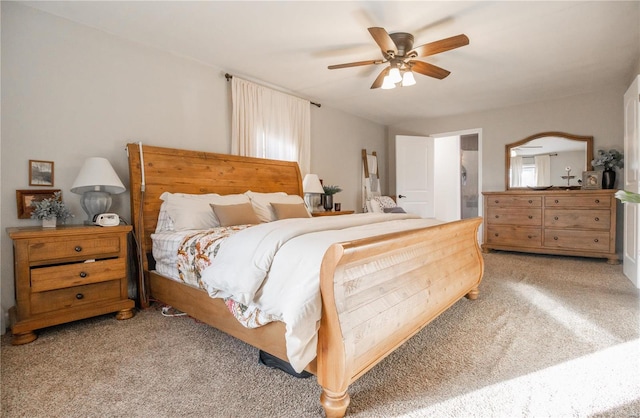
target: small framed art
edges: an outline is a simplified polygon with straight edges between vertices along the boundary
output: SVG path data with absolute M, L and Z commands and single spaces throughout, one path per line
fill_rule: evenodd
M 33 211 L 32 202 L 36 201 L 40 201 L 47 198 L 54 198 L 54 193 L 61 191 L 58 189 L 51 189 L 49 190 L 16 190 L 17 210 L 19 220 L 20 219 L 30 219 Z
M 602 189 L 602 171 L 584 171 L 582 175 L 582 189 Z
M 29 160 L 29 186 L 54 186 L 54 162 L 50 161 Z

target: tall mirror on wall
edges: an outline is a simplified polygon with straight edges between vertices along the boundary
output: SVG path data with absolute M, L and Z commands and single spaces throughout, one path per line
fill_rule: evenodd
M 523 188 L 542 190 L 553 188 L 576 189 L 581 188 L 582 172 L 592 170 L 591 162 L 593 158 L 593 137 L 576 135 L 560 132 L 541 132 L 505 146 L 505 182 L 507 190 Z

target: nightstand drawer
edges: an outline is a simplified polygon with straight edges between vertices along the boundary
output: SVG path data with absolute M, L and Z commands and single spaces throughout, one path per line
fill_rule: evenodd
M 84 260 L 94 258 L 98 258 L 117 257 L 120 253 L 120 240 L 118 236 L 112 234 L 108 235 L 101 235 L 97 234 L 94 236 L 83 236 L 73 237 L 51 238 L 39 240 L 34 239 L 29 242 L 29 259 L 32 264 L 45 261 L 54 261 L 59 262 L 66 259 L 71 260 Z M 96 227 L 97 232 L 100 230 Z
M 124 259 L 115 259 L 111 260 L 105 260 L 87 263 L 78 263 L 47 267 L 35 268 L 31 270 L 31 287 L 33 292 L 40 292 L 112 280 L 123 279 L 126 268 Z
M 121 281 L 117 280 L 110 281 L 50 291 L 33 293 L 31 295 L 31 314 L 37 314 L 71 308 L 107 300 L 116 300 L 120 299 L 120 291 Z

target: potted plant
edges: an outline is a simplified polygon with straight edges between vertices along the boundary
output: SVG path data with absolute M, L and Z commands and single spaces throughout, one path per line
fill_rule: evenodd
M 333 207 L 333 195 L 337 193 L 342 191 L 342 190 L 339 186 L 333 185 L 326 185 L 328 186 L 323 186 L 324 191 L 323 200 L 323 206 L 325 210 L 330 211 Z
M 45 199 L 38 201 L 34 201 L 30 204 L 33 209 L 31 216 L 32 219 L 38 219 L 43 221 L 43 227 L 55 227 L 58 220 L 63 225 L 69 217 L 70 218 L 74 216 L 65 205 L 61 197 L 61 192 L 59 191 L 54 193 L 54 197 Z
M 603 167 L 602 188 L 605 189 L 613 189 L 616 176 L 615 168 L 623 168 L 623 154 L 613 148 L 608 151 L 598 149 L 596 158 L 591 163 L 593 167 Z

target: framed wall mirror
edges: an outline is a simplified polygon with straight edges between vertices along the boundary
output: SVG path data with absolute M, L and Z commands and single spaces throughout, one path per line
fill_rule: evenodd
M 582 172 L 592 170 L 591 162 L 593 158 L 593 137 L 576 135 L 560 132 L 541 132 L 505 146 L 505 182 L 507 190 L 523 188 L 539 189 L 560 188 L 581 189 Z

